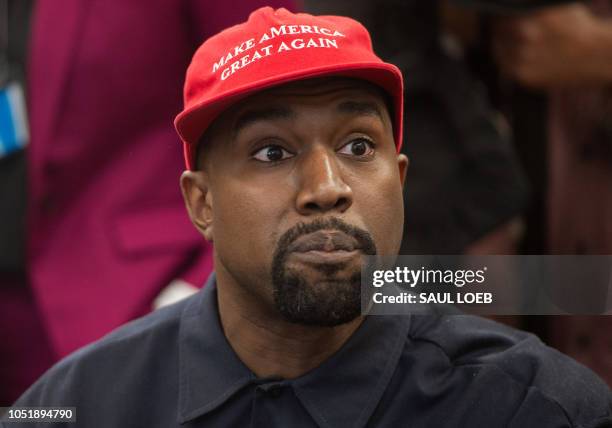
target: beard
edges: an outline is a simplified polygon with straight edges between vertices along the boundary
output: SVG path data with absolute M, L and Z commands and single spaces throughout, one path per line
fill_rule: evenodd
M 321 264 L 310 267 L 315 275 L 308 275 L 304 270 L 290 267 L 288 261 L 290 244 L 301 236 L 323 230 L 337 230 L 355 239 L 364 255 L 376 255 L 377 251 L 374 241 L 367 231 L 348 224 L 337 218 L 320 219 L 308 224 L 300 223 L 287 231 L 280 238 L 275 251 L 272 264 L 272 280 L 274 304 L 279 312 L 290 322 L 303 325 L 332 327 L 349 322 L 357 318 L 361 312 L 361 265 L 354 263 Z

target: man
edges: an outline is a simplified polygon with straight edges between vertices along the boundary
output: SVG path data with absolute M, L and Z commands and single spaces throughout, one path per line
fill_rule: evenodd
M 402 126 L 402 77 L 397 69 L 374 56 L 367 31 L 352 19 L 337 17 L 317 17 L 264 7 L 254 12 L 246 23 L 233 27 L 206 41 L 195 55 L 186 77 L 185 108 L 175 122 L 183 141 L 188 169 L 180 180 L 190 218 L 204 237 L 214 243 L 215 272 L 202 293 L 134 322 L 57 364 L 18 401 L 15 406 L 75 406 L 78 427 L 138 426 L 157 427 L 188 426 L 344 427 L 383 426 L 603 426 L 612 422 L 611 391 L 589 371 L 540 343 L 535 337 L 479 318 L 463 316 L 364 317 L 360 312 L 360 264 L 362 255 L 394 255 L 399 249 L 403 221 L 402 185 L 408 162 L 399 152 Z

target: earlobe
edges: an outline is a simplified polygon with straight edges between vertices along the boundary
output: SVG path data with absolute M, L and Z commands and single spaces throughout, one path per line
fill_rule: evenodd
M 408 157 L 404 154 L 398 154 L 397 158 L 399 174 L 400 176 L 400 180 L 402 187 L 403 188 L 405 184 L 405 180 L 409 164 L 409 160 Z
M 211 242 L 213 241 L 212 200 L 212 195 L 209 188 L 208 177 L 206 173 L 202 171 L 184 171 L 180 179 L 180 185 L 186 208 L 193 224 L 198 229 L 205 239 Z

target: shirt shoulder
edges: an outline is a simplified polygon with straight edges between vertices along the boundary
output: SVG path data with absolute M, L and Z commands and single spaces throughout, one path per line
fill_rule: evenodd
M 186 304 L 197 295 L 158 310 L 146 316 L 128 323 L 99 340 L 67 356 L 50 369 L 18 399 L 14 406 L 57 406 L 76 407 L 79 426 L 120 426 L 122 415 L 140 411 L 135 408 L 127 408 L 135 403 L 130 397 L 139 396 L 148 398 L 141 403 L 163 402 L 177 392 L 178 342 L 181 317 Z
M 612 394 L 609 387 L 591 370 L 556 350 L 547 346 L 535 335 L 480 317 L 468 315 L 437 315 L 435 316 L 414 316 L 409 335 L 411 340 L 428 342 L 442 351 L 454 367 L 472 366 L 478 368 L 493 367 L 510 381 L 518 384 L 531 393 L 536 393 L 553 402 L 560 407 L 574 426 L 597 426 L 596 421 L 603 421 L 612 425 Z

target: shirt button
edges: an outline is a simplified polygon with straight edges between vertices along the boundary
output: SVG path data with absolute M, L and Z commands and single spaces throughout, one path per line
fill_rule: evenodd
M 272 386 L 268 391 L 269 396 L 273 398 L 277 398 L 281 396 L 282 392 L 282 387 L 279 385 L 274 385 L 276 386 Z
M 271 384 L 266 384 L 258 386 L 256 389 L 259 393 L 268 397 L 273 398 L 277 398 L 281 396 L 282 394 L 283 385 L 275 383 Z

